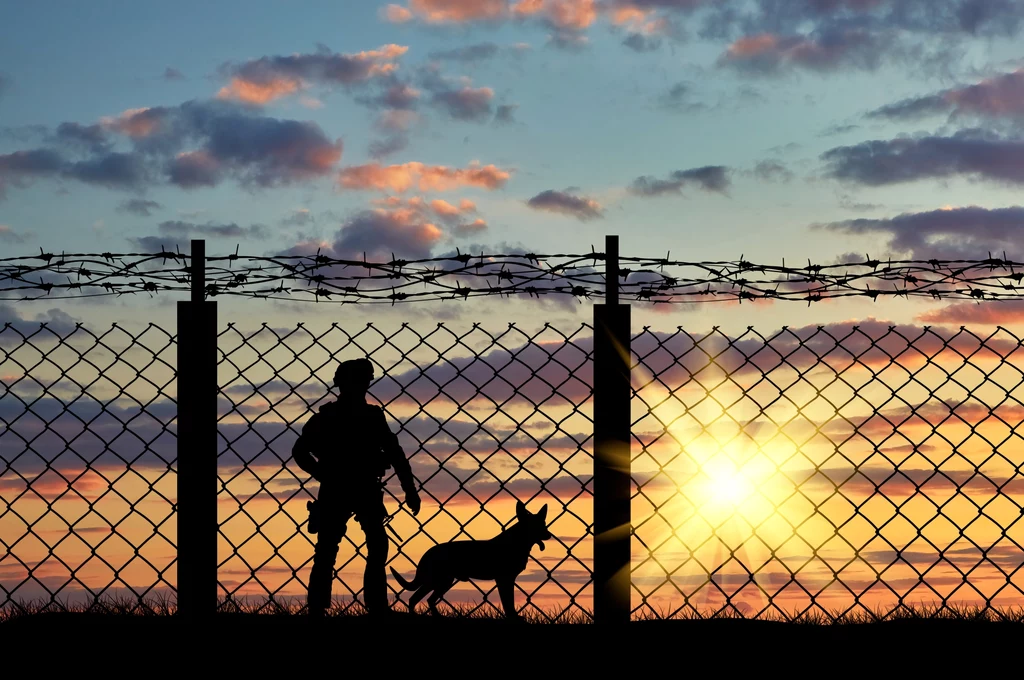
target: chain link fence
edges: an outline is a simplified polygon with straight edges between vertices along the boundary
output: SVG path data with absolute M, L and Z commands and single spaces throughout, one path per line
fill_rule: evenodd
M 871 323 L 783 329 L 766 337 L 752 329 L 734 337 L 717 330 L 701 335 L 645 329 L 633 339 L 635 397 L 633 403 L 633 616 L 671 616 L 725 612 L 767 616 L 863 614 L 917 605 L 1007 607 L 1024 603 L 1024 538 L 1021 422 L 1024 417 L 1021 339 L 1001 328 L 989 334 Z
M 633 616 L 659 617 L 730 612 L 759 616 L 879 611 L 915 604 L 1017 606 L 1024 602 L 1024 519 L 1021 340 L 1002 328 L 989 334 L 870 323 L 735 334 L 642 329 L 633 336 Z M 390 563 L 406 575 L 428 547 L 455 538 L 489 538 L 513 521 L 516 498 L 535 510 L 547 502 L 555 539 L 518 579 L 518 603 L 552 616 L 589 610 L 592 599 L 592 329 L 585 324 L 571 330 L 444 326 L 244 328 L 229 323 L 219 336 L 219 582 L 222 601 L 289 605 L 302 600 L 313 553 L 304 507 L 317 488 L 289 459 L 291 446 L 311 410 L 332 398 L 329 385 L 336 361 L 366 355 L 378 369 L 370 397 L 383 405 L 423 487 L 424 508 L 416 519 L 400 508 L 397 479 L 388 482 L 386 504 L 396 514 Z M 140 602 L 175 595 L 175 338 L 158 326 L 97 332 L 71 324 L 6 324 L 0 333 L 0 607 L 31 600 L 72 601 L 124 595 Z M 339 556 L 335 593 L 342 608 L 359 603 L 363 536 L 353 522 Z M 460 584 L 446 600 L 488 610 L 499 606 L 490 582 Z
M 135 600 L 142 604 L 173 597 L 176 580 L 176 532 L 175 343 L 173 335 L 153 324 L 134 330 L 115 325 L 100 332 L 60 320 L 46 324 L 6 324 L 0 327 L 0 600 L 0 607 L 26 602 L 78 602 L 103 599 Z
M 316 483 L 289 461 L 291 447 L 310 412 L 332 398 L 330 383 L 339 360 L 366 356 L 375 364 L 378 380 L 370 387 L 370 400 L 382 404 L 422 486 L 424 506 L 416 519 L 402 509 L 393 520 L 391 566 L 410 576 L 419 557 L 432 545 L 450 540 L 491 538 L 514 522 L 516 499 L 535 510 L 547 502 L 553 539 L 544 553 L 535 553 L 517 582 L 519 603 L 550 617 L 583 612 L 590 599 L 592 496 L 590 481 L 593 469 L 590 371 L 591 328 L 585 324 L 567 333 L 548 326 L 531 333 L 512 325 L 494 331 L 477 324 L 460 332 L 440 324 L 420 331 L 407 324 L 388 332 L 371 324 L 355 329 L 335 325 L 316 331 L 304 325 L 282 330 L 265 325 L 250 332 L 230 324 L 220 337 L 220 553 L 219 579 L 222 597 L 230 603 L 248 597 L 275 606 L 304 594 L 313 552 L 313 537 L 304 532 L 306 502 L 315 496 Z M 359 526 L 352 521 L 336 566 L 335 598 L 343 609 L 358 603 L 362 586 L 363 545 Z M 468 582 L 449 591 L 446 601 L 496 611 L 500 606 L 493 582 Z M 398 479 L 388 479 L 385 498 L 389 514 L 399 510 Z

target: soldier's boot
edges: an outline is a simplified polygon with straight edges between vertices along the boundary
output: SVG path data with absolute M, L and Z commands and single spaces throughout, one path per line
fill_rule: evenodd
M 330 607 L 334 575 L 334 567 L 338 552 L 340 540 L 344 535 L 344 529 L 339 536 L 336 532 L 321 531 L 315 548 L 313 564 L 310 574 L 307 605 L 309 617 L 322 618 Z
M 373 617 L 384 616 L 390 613 L 385 567 L 388 555 L 389 543 L 383 525 L 379 525 L 366 532 L 366 540 L 367 556 L 364 574 L 364 600 L 368 613 Z

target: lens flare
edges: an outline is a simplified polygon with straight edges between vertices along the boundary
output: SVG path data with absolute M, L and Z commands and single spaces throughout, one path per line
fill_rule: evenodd
M 733 506 L 741 505 L 753 492 L 752 484 L 739 474 L 729 474 L 712 478 L 708 485 L 710 501 Z

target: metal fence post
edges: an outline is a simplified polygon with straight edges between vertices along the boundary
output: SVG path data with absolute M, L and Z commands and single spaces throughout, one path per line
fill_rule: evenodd
M 205 301 L 205 240 L 193 240 L 191 246 L 191 300 L 177 302 L 178 343 L 177 348 L 177 465 L 178 469 L 177 520 L 177 607 L 180 615 L 194 618 L 211 615 L 216 611 L 217 599 L 217 316 L 217 302 Z
M 619 304 L 618 295 L 619 281 L 618 236 L 606 236 L 606 303 L 594 305 L 594 362 L 593 366 L 595 459 L 594 464 L 594 618 L 597 623 L 628 622 L 630 617 L 630 547 L 631 535 L 630 502 L 631 488 L 630 459 L 630 306 Z

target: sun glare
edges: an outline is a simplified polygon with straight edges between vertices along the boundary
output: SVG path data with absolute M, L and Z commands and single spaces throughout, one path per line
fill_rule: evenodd
M 751 495 L 753 488 L 749 481 L 736 472 L 712 477 L 708 485 L 709 501 L 734 507 L 740 505 Z

